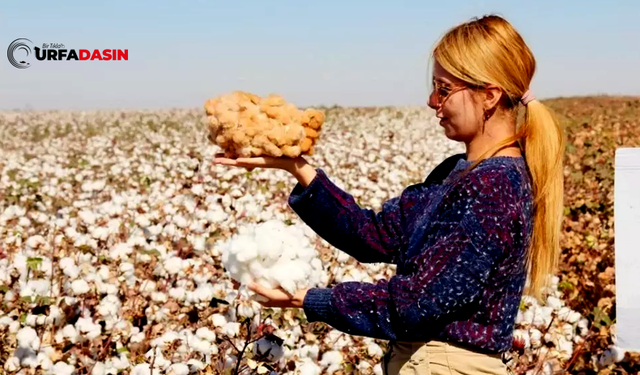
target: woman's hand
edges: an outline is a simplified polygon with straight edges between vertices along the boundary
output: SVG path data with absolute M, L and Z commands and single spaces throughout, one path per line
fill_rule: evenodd
M 271 289 L 255 283 L 251 283 L 248 287 L 258 295 L 268 301 L 260 302 L 263 306 L 268 307 L 293 308 L 302 308 L 305 297 L 308 289 L 298 290 L 292 295 L 284 290 L 282 289 Z
M 288 171 L 294 170 L 295 166 L 306 164 L 306 162 L 302 157 L 296 158 L 287 158 L 283 157 L 279 158 L 267 156 L 244 158 L 238 158 L 234 159 L 225 157 L 224 154 L 217 154 L 213 161 L 214 164 L 217 164 L 241 167 L 251 170 L 255 168 L 259 168 L 282 169 Z
M 240 158 L 233 159 L 225 157 L 224 154 L 217 154 L 213 161 L 214 164 L 227 165 L 231 166 L 242 167 L 250 171 L 256 168 L 266 168 L 286 170 L 294 176 L 303 187 L 308 186 L 315 177 L 316 173 L 315 169 L 309 165 L 303 157 L 291 158 L 281 157 L 279 158 L 267 156 L 262 157 Z

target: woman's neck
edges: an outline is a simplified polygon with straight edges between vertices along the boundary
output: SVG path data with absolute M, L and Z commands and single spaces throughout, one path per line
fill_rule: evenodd
M 474 161 L 480 158 L 486 152 L 492 149 L 499 143 L 515 135 L 515 121 L 509 121 L 505 119 L 491 118 L 486 123 L 484 127 L 484 133 L 481 132 L 469 142 L 466 143 L 466 156 L 468 161 Z M 489 156 L 522 156 L 519 145 L 515 142 L 504 146 L 494 154 Z

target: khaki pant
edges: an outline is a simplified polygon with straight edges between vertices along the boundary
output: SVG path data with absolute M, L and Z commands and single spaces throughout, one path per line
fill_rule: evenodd
M 437 341 L 431 341 L 426 343 L 391 342 L 389 351 L 385 357 L 383 365 L 386 375 L 470 375 L 491 374 L 506 375 L 510 374 L 507 367 L 503 362 L 501 354 L 486 354 L 473 351 L 454 344 Z

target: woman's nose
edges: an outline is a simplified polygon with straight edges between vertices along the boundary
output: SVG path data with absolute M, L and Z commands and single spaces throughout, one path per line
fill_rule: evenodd
M 427 102 L 427 105 L 431 108 L 435 110 L 438 108 L 437 101 L 433 92 L 429 95 Z

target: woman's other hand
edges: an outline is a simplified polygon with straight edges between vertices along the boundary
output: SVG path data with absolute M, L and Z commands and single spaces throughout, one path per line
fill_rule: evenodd
M 295 308 L 302 308 L 305 297 L 308 289 L 298 290 L 293 295 L 282 289 L 271 289 L 255 283 L 252 283 L 247 287 L 265 300 L 265 302 L 258 302 L 266 307 Z

